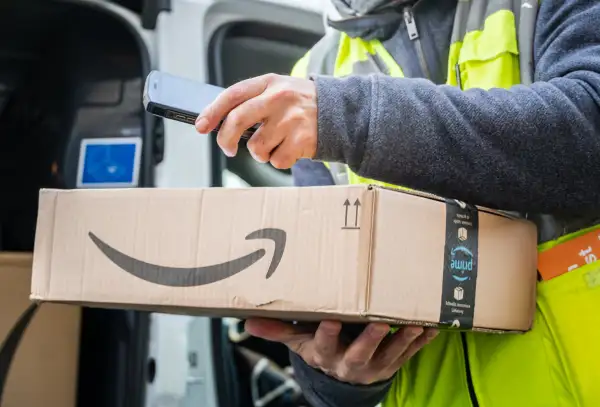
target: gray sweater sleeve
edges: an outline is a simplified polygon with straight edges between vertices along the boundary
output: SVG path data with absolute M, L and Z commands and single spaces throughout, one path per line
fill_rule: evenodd
M 296 354 L 290 352 L 290 359 L 295 372 L 295 376 L 303 391 L 304 396 L 312 407 L 374 407 L 383 400 L 391 385 L 391 380 L 367 386 L 359 386 L 347 384 L 330 377 L 319 371 L 310 367 Z
M 315 77 L 319 111 L 317 160 L 344 162 L 360 175 L 473 203 L 510 210 L 555 214 L 593 211 L 600 207 L 600 50 L 600 2 L 584 0 L 548 0 L 541 2 L 534 46 L 535 82 L 532 86 L 516 86 L 508 90 L 501 89 L 461 91 L 455 87 L 440 85 L 422 79 L 392 78 L 379 75 L 339 79 L 324 77 Z

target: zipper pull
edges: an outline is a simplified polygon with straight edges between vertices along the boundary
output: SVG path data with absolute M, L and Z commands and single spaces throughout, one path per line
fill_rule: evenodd
M 418 38 L 419 38 L 419 36 L 416 24 L 412 10 L 409 6 L 404 9 L 404 19 L 409 37 L 410 40 L 414 40 Z

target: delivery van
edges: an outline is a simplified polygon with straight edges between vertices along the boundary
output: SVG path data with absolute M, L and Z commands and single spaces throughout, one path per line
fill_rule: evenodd
M 39 188 L 87 188 L 284 186 L 293 184 L 290 173 L 253 161 L 243 148 L 237 158 L 227 159 L 217 147 L 214 135 L 199 135 L 192 126 L 153 117 L 143 111 L 141 96 L 145 77 L 152 68 L 221 86 L 264 73 L 289 73 L 293 65 L 324 33 L 325 0 L 5 0 L 0 3 L 0 235 L 0 252 L 31 253 L 33 246 Z M 272 382 L 276 384 L 280 373 L 286 377 L 287 349 L 245 336 L 240 321 L 118 310 L 83 308 L 81 318 L 77 369 L 76 406 L 94 407 L 241 407 L 258 405 L 288 407 L 306 405 L 292 381 L 272 398 L 260 399 L 271 390 L 258 382 L 256 365 L 264 366 L 263 355 L 277 364 Z

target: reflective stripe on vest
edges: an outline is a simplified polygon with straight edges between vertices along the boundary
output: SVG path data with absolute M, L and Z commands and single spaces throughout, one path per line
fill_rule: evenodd
M 600 262 L 596 261 L 546 282 L 539 282 L 534 327 L 529 333 L 519 335 L 443 332 L 430 344 L 404 365 L 398 373 L 384 402 L 384 407 L 463 407 L 477 404 L 481 407 L 495 407 L 600 406 L 600 328 Z M 530 84 L 533 80 L 532 58 L 534 29 L 539 4 L 534 0 L 458 0 L 449 55 L 447 83 L 462 89 L 499 87 L 508 88 L 517 84 Z M 305 77 L 311 74 L 342 76 L 380 72 L 395 77 L 403 77 L 402 70 L 378 40 L 366 41 L 333 31 L 323 38 L 294 68 L 292 75 Z M 402 188 L 358 176 L 343 164 L 329 163 L 329 167 L 337 184 L 369 183 Z M 577 236 L 580 231 L 539 246 L 540 252 Z M 594 226 L 584 232 L 592 233 L 600 229 Z M 506 298 L 506 306 L 510 306 L 510 299 Z

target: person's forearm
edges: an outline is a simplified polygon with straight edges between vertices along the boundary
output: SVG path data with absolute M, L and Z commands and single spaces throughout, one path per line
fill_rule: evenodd
M 319 371 L 307 365 L 299 356 L 290 351 L 290 358 L 296 379 L 302 388 L 304 396 L 313 407 L 374 407 L 381 402 L 389 390 L 391 384 L 391 380 L 373 385 L 369 386 L 357 386 L 344 383 L 330 377 Z
M 319 145 L 316 159 L 345 162 L 360 175 L 478 204 L 512 210 L 550 213 L 592 211 L 600 206 L 600 108 L 600 34 L 593 24 L 594 18 L 600 19 L 600 5 L 572 5 L 554 0 L 542 4 L 549 4 L 539 17 L 546 20 L 542 39 L 537 39 L 536 82 L 531 86 L 516 86 L 509 90 L 500 89 L 463 91 L 449 86 L 438 86 L 426 80 L 393 78 L 378 76 L 338 79 L 315 77 L 319 110 Z
M 518 87 L 511 90 L 474 90 L 465 92 L 446 86 L 437 86 L 425 80 L 399 79 L 378 76 L 367 78 L 332 79 L 324 78 L 317 80 L 320 103 L 329 106 L 320 121 L 318 159 L 346 162 L 353 170 L 361 175 L 383 181 L 428 191 L 474 203 L 514 210 L 546 212 L 587 210 L 597 208 L 599 203 L 600 171 L 600 114 L 584 116 L 581 111 L 595 109 L 585 84 L 575 79 L 560 78 L 548 83 L 537 83 L 530 87 Z M 352 101 L 357 89 L 370 89 L 367 99 L 363 95 Z M 342 106 L 357 106 L 361 113 L 342 111 Z M 356 125 L 357 116 L 366 117 L 365 125 Z M 340 107 L 332 111 L 330 106 L 336 104 Z

